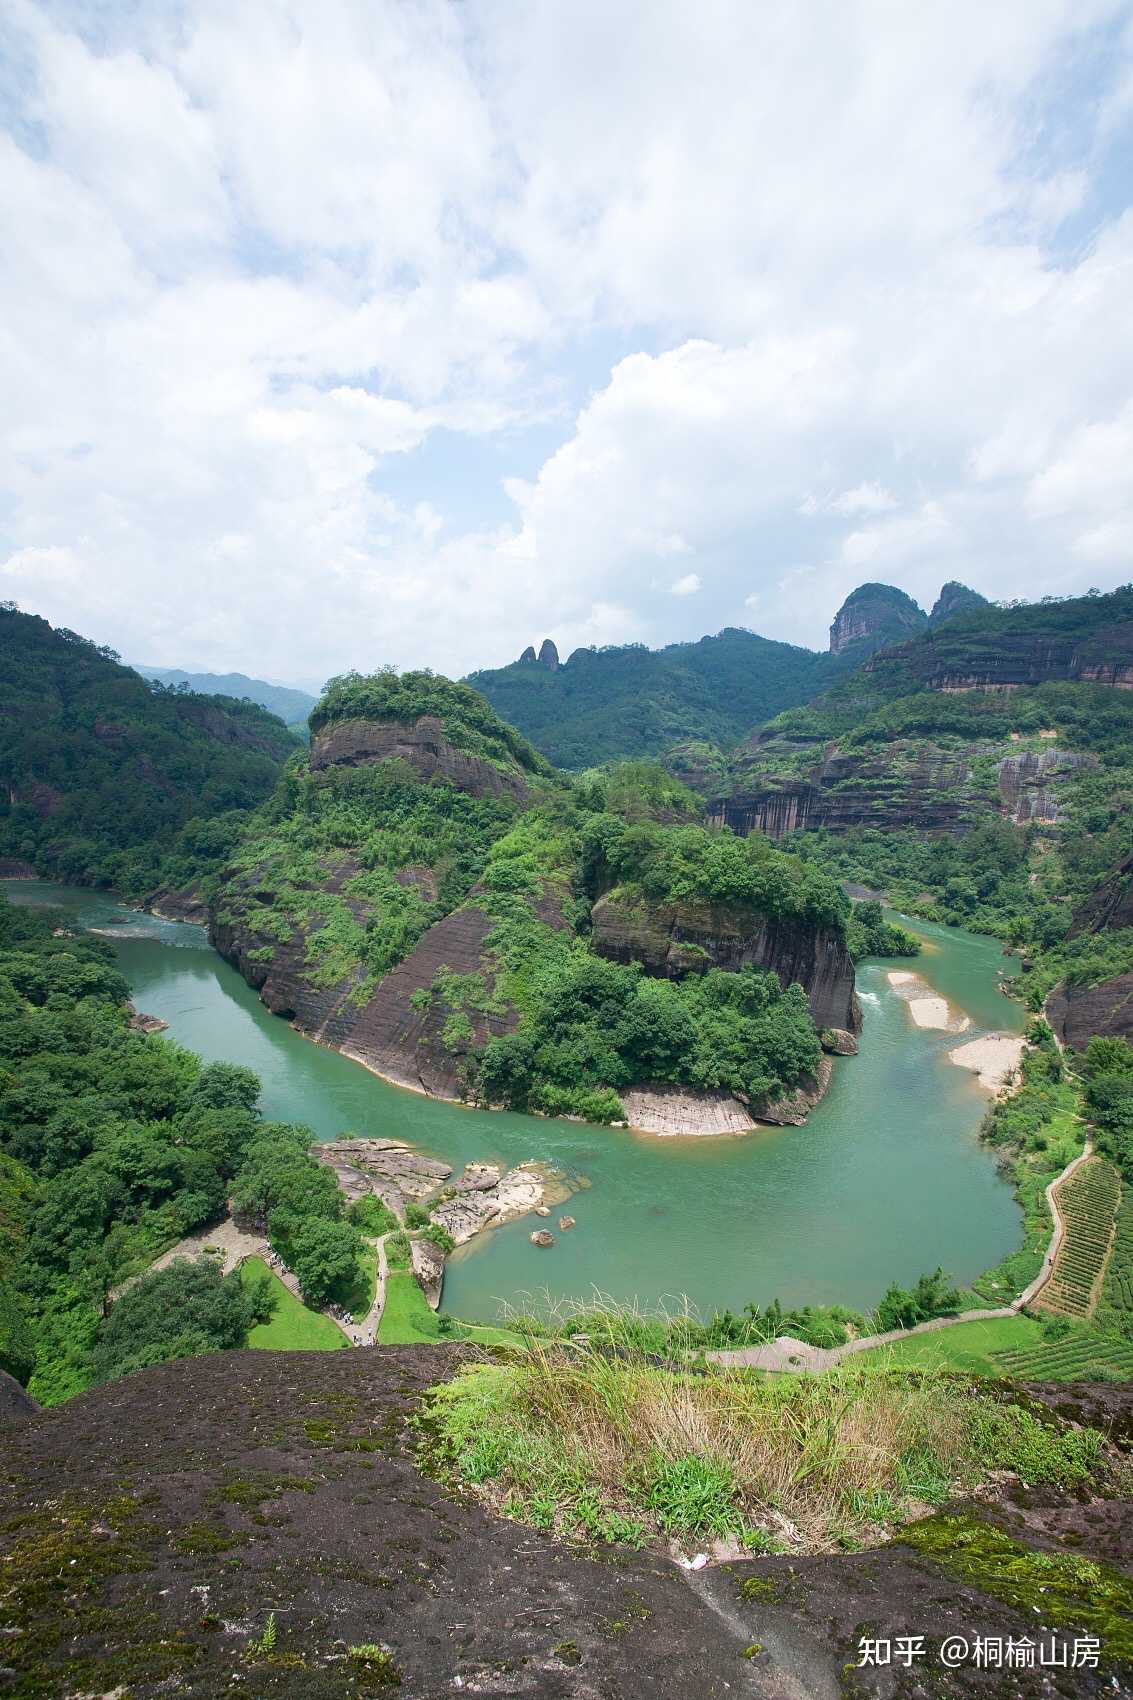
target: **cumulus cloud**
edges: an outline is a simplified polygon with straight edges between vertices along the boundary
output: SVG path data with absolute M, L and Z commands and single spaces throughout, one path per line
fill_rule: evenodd
M 599 0 L 561 8 L 434 0 L 206 0 L 184 13 L 149 0 L 98 17 L 60 3 L 11 0 L 1 64 L 0 192 L 8 215 L 0 306 L 5 428 L 0 446 L 0 570 L 7 596 L 145 660 L 250 669 L 314 682 L 349 665 L 428 663 L 455 672 L 508 659 L 545 631 L 564 646 L 688 637 L 686 598 L 695 593 L 699 630 L 758 615 L 768 634 L 821 644 L 834 606 L 861 577 L 890 577 L 929 602 L 945 577 L 968 578 L 989 596 L 1036 595 L 1129 576 L 1133 428 L 1133 224 L 1115 167 L 1133 124 L 1133 32 L 1127 0 L 960 0 L 905 27 L 873 0 L 790 9 L 628 0 L 614 32 Z

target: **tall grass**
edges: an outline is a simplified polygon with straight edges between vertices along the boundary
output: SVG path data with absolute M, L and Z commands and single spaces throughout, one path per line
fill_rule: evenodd
M 699 1373 L 650 1363 L 628 1344 L 624 1317 L 569 1340 L 529 1334 L 526 1352 L 506 1362 L 474 1365 L 432 1392 L 423 1430 L 434 1458 L 494 1504 L 543 1528 L 642 1542 L 660 1533 L 698 1539 L 731 1535 L 755 1550 L 818 1550 L 874 1544 L 896 1525 L 975 1485 L 987 1470 L 1026 1467 L 1026 1480 L 1080 1481 L 1098 1465 L 1102 1442 L 1092 1431 L 1059 1431 L 963 1381 L 933 1372 L 835 1370 L 819 1376 L 767 1376 L 715 1368 Z

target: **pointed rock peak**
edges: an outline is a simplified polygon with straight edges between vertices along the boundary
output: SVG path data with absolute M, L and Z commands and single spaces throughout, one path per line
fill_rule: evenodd
M 935 626 L 961 612 L 966 612 L 989 605 L 987 599 L 977 592 L 957 581 L 948 581 L 943 586 L 929 617 L 929 624 Z
M 529 645 L 523 652 L 519 658 L 519 663 L 536 663 L 537 659 L 535 650 L 533 646 Z
M 904 641 L 928 626 L 927 616 L 914 600 L 897 587 L 878 583 L 868 583 L 857 588 L 846 598 L 830 629 L 830 654 L 837 655 L 854 646 L 864 655 L 891 644 Z
M 550 670 L 554 671 L 558 669 L 560 664 L 557 648 L 552 639 L 548 638 L 543 641 L 539 651 L 538 658 L 539 663 Z

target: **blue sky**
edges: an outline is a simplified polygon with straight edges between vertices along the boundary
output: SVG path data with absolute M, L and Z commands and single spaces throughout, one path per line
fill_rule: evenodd
M 5 422 L 0 448 L 0 594 L 152 663 L 238 670 L 315 685 L 346 666 L 429 665 L 451 673 L 504 662 L 548 634 L 560 644 L 674 641 L 737 624 L 817 648 L 843 595 L 867 578 L 898 583 L 928 606 L 946 578 L 962 578 L 996 599 L 1108 588 L 1133 574 L 1133 5 L 1087 0 L 911 7 L 888 0 L 805 0 L 790 8 L 651 0 L 438 4 L 431 0 L 145 0 L 96 8 L 9 0 L 0 29 L 0 189 L 8 215 L 0 313 Z

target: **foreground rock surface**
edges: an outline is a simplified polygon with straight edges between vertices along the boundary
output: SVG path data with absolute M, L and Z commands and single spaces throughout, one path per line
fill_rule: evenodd
M 919 1633 L 934 1647 L 947 1635 L 1036 1636 L 1038 1619 L 967 1586 L 903 1544 L 849 1556 L 748 1560 L 687 1574 L 658 1552 L 575 1547 L 487 1513 L 416 1470 L 408 1424 L 424 1387 L 449 1376 L 473 1353 L 465 1346 L 440 1346 L 326 1353 L 227 1353 L 144 1370 L 0 1432 L 5 1511 L 0 1548 L 4 1664 L 15 1672 L 6 1691 L 21 1696 L 257 1696 L 269 1700 L 343 1700 L 386 1691 L 428 1700 L 465 1693 L 558 1700 L 724 1700 L 725 1695 L 787 1700 L 887 1700 L 891 1695 L 1072 1696 L 1077 1700 L 1133 1692 L 1121 1671 L 1004 1671 L 855 1669 L 859 1635 Z M 1074 1549 L 1129 1569 L 1133 1523 L 1121 1502 L 1080 1503 L 1049 1490 L 989 1511 L 1016 1538 L 1045 1549 Z M 1128 1422 L 1129 1389 L 1073 1389 L 1076 1412 L 1090 1419 Z M 400 1685 L 374 1688 L 347 1649 L 385 1643 Z M 275 1648 L 256 1653 L 270 1611 L 275 1613 Z

